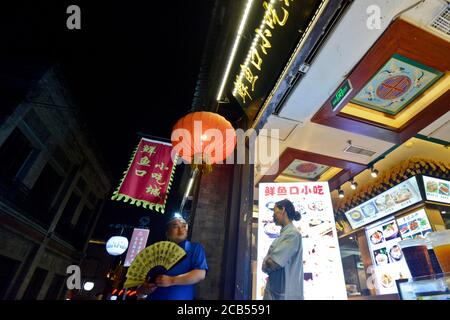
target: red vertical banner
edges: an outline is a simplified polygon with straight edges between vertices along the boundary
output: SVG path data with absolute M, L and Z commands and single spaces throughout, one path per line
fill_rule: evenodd
M 112 200 L 128 202 L 137 206 L 155 210 L 164 214 L 165 205 L 175 170 L 176 167 L 171 157 L 172 145 L 170 144 L 142 138 L 132 157 L 127 170 L 119 186 L 113 194 Z
M 133 232 L 128 250 L 124 264 L 124 267 L 129 267 L 139 252 L 143 250 L 146 246 L 149 234 L 149 230 L 147 229 L 142 229 L 134 228 Z

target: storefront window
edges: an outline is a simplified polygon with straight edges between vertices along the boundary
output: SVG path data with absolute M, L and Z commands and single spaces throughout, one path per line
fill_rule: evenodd
M 344 273 L 346 288 L 348 297 L 355 296 L 363 296 L 370 295 L 370 292 L 368 288 L 365 270 L 362 260 L 359 245 L 356 236 L 348 236 L 339 240 L 340 250 Z

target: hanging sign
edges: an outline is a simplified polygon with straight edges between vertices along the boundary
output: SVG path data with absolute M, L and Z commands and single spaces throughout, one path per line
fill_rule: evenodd
M 129 249 L 124 263 L 124 267 L 127 267 L 131 265 L 137 254 L 145 248 L 146 246 L 149 234 L 149 229 L 141 229 L 135 228 L 133 231 L 132 237 L 130 243 Z
M 176 166 L 171 158 L 172 144 L 142 138 L 133 155 L 128 168 L 117 190 L 113 193 L 112 200 L 128 202 L 137 206 L 155 210 L 164 214 L 165 205 L 172 181 Z
M 254 1 L 249 18 L 242 32 L 245 36 L 238 47 L 235 62 L 232 68 L 230 82 L 232 94 L 251 120 L 259 110 L 261 104 L 269 94 L 283 70 L 287 62 L 293 53 L 315 15 L 322 2 L 318 0 L 302 1 L 283 0 L 279 1 Z
M 120 236 L 113 236 L 107 241 L 106 245 L 106 249 L 109 254 L 115 256 L 123 254 L 127 249 L 128 247 L 128 240 L 126 237 Z

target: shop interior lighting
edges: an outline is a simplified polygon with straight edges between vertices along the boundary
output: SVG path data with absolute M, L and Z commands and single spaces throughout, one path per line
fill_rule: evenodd
M 372 167 L 371 170 L 371 175 L 374 179 L 375 178 L 378 176 L 379 171 L 376 169 Z
M 228 60 L 227 66 L 225 70 L 217 97 L 217 101 L 221 100 L 224 88 L 230 72 L 231 67 L 233 63 L 239 43 L 242 37 L 242 33 L 248 18 L 249 12 L 254 0 L 248 0 L 247 3 L 244 13 L 242 17 L 236 37 L 234 43 L 231 53 Z
M 344 198 L 344 191 L 342 189 L 338 189 L 338 192 L 339 198 Z
M 351 182 L 350 188 L 351 186 L 351 189 L 356 190 L 358 185 L 353 179 Z

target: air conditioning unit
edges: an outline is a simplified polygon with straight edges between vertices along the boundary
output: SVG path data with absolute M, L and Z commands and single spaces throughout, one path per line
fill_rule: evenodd
M 429 26 L 444 35 L 450 38 L 450 4 L 447 4 L 441 11 L 432 21 Z
M 349 144 L 344 150 L 344 152 L 349 153 L 355 154 L 357 155 L 361 155 L 365 156 L 370 157 L 374 156 L 377 152 L 360 146 L 352 145 L 354 144 Z
M 450 42 L 450 3 L 444 0 L 427 0 L 410 10 L 401 15 L 401 19 L 402 19 L 442 38 Z

